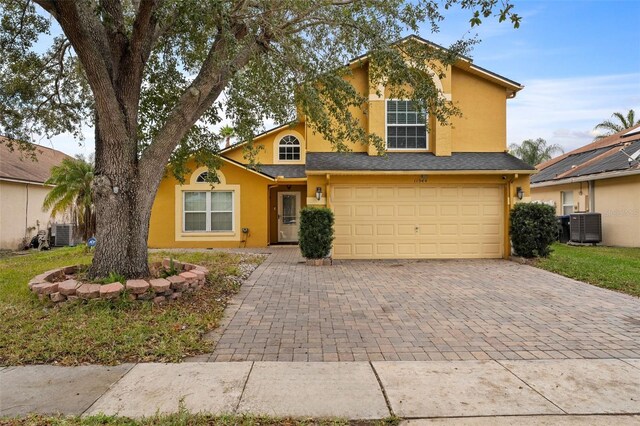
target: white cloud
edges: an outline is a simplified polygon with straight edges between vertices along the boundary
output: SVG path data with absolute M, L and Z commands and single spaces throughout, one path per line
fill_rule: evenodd
M 614 112 L 627 112 L 630 108 L 640 112 L 640 73 L 555 79 L 537 79 L 523 82 L 525 89 L 520 92 L 515 99 L 508 101 L 508 143 L 519 143 L 526 139 L 542 137 L 550 143 L 560 144 L 568 151 L 591 142 L 595 134 L 592 130 L 594 126 L 604 120 L 609 119 Z

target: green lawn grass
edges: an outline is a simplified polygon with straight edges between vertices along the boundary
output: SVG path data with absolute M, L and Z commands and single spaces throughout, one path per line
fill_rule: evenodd
M 573 246 L 556 243 L 553 247 L 553 252 L 548 258 L 537 260 L 536 266 L 552 272 L 601 287 L 626 293 L 640 298 L 640 248 L 628 248 L 593 246 Z
M 238 291 L 237 284 L 223 277 L 240 274 L 239 264 L 243 262 L 258 264 L 262 261 L 262 257 L 216 252 L 191 252 L 171 253 L 175 259 L 209 267 L 208 285 L 197 292 L 185 295 L 180 299 L 159 306 L 149 302 L 131 302 L 124 297 L 116 301 L 98 300 L 54 306 L 40 302 L 27 288 L 28 280 L 38 274 L 57 267 L 90 263 L 91 257 L 81 246 L 0 258 L 0 365 L 14 365 L 48 363 L 67 365 L 94 363 L 111 365 L 126 362 L 176 362 L 188 356 L 206 353 L 212 350 L 211 343 L 202 339 L 203 334 L 218 326 L 229 296 Z M 169 253 L 157 252 L 150 255 L 151 261 L 168 257 Z

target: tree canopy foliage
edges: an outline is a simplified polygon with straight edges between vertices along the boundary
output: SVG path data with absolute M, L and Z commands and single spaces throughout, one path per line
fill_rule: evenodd
M 557 154 L 561 154 L 565 152 L 559 144 L 547 144 L 546 140 L 542 138 L 538 138 L 534 140 L 530 139 L 523 141 L 520 145 L 516 144 L 510 144 L 509 149 L 512 154 L 531 166 L 535 166 L 552 158 Z
M 640 116 L 636 121 L 634 109 L 630 109 L 625 116 L 622 112 L 616 112 L 612 114 L 612 119 L 605 120 L 595 126 L 593 130 L 604 131 L 604 133 L 602 133 L 595 138 L 597 140 L 619 132 L 634 126 L 640 124 Z
M 469 13 L 471 27 L 489 18 L 519 26 L 520 18 L 506 0 L 63 0 L 0 0 L 0 131 L 16 141 L 27 141 L 34 135 L 55 135 L 66 131 L 81 137 L 83 125 L 94 126 L 96 155 L 94 187 L 97 216 L 98 243 L 90 276 L 115 271 L 127 276 L 146 274 L 146 245 L 151 206 L 168 161 L 175 176 L 182 180 L 190 157 L 214 170 L 220 163 L 216 155 L 222 135 L 212 130 L 226 116 L 239 139 L 251 141 L 265 120 L 286 123 L 304 117 L 313 131 L 321 133 L 338 150 L 348 150 L 350 143 L 373 144 L 382 150 L 382 138 L 368 133 L 357 120 L 357 110 L 366 111 L 367 99 L 345 79 L 352 70 L 344 65 L 366 52 L 370 63 L 370 80 L 395 88 L 394 97 L 414 99 L 442 123 L 459 110 L 441 95 L 428 75 L 444 76 L 444 68 L 452 63 L 474 43 L 474 39 L 461 40 L 444 49 L 418 42 L 392 43 L 408 32 L 417 33 L 425 22 L 432 31 L 438 31 L 446 10 L 455 6 Z M 254 152 L 250 142 L 247 150 L 248 161 Z

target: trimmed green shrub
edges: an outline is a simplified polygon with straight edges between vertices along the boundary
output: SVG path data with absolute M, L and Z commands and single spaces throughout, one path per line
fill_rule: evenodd
M 547 257 L 551 251 L 550 245 L 557 239 L 557 221 L 555 215 L 555 209 L 551 206 L 538 203 L 517 203 L 511 211 L 510 222 L 510 234 L 514 250 L 517 255 L 529 258 L 534 257 Z
M 308 207 L 301 210 L 301 220 L 299 234 L 299 246 L 304 257 L 308 259 L 320 259 L 328 256 L 330 253 L 334 236 L 333 226 L 334 224 L 334 216 L 332 211 L 327 208 L 322 208 Z

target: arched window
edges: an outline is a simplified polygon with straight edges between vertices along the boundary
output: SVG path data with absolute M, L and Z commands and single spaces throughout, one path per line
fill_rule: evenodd
M 206 183 L 208 178 L 208 172 L 206 171 L 204 172 L 203 172 L 196 178 L 196 182 L 199 183 Z
M 300 160 L 300 143 L 296 137 L 292 135 L 287 135 L 282 138 L 279 143 L 279 160 Z

